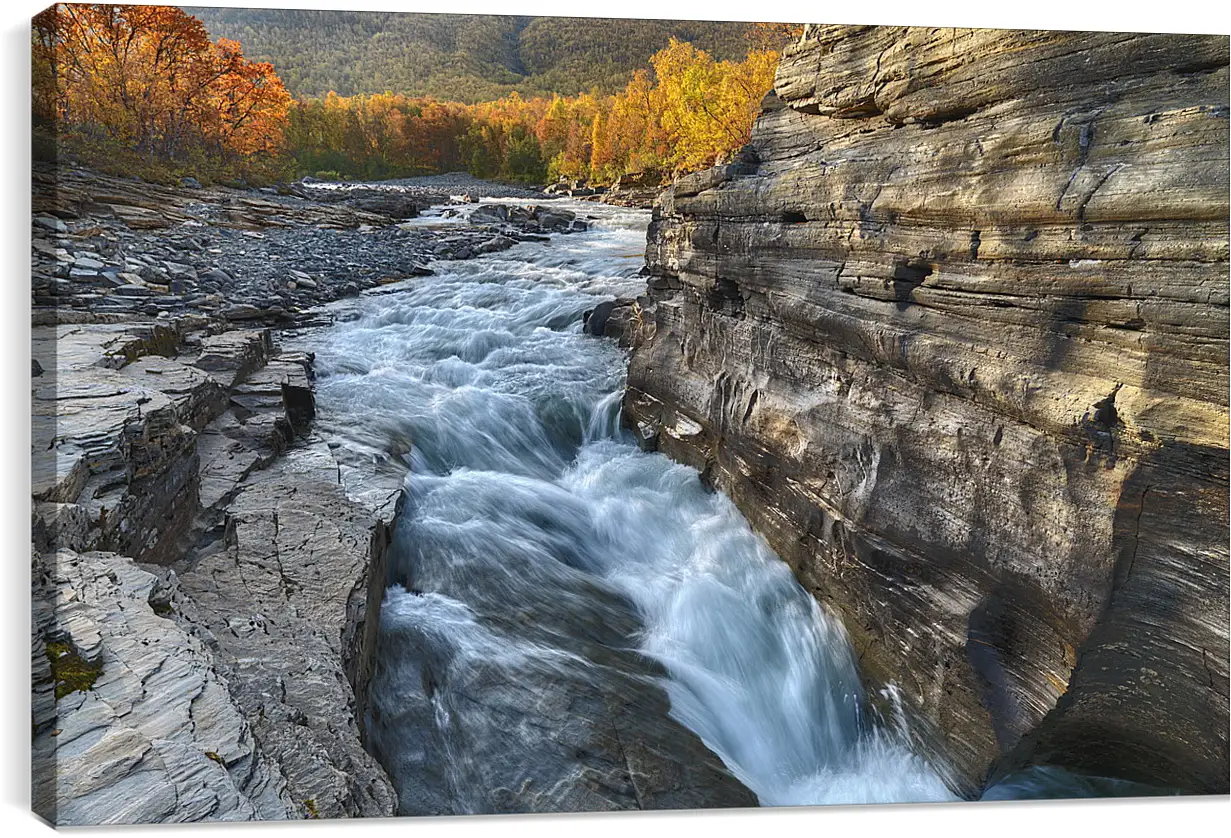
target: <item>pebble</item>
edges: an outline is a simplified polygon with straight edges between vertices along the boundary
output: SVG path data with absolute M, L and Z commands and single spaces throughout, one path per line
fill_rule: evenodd
M 545 241 L 542 232 L 582 228 L 572 213 L 547 206 L 483 204 L 482 223 L 456 222 L 443 229 L 426 226 L 401 228 L 396 222 L 345 229 L 304 224 L 243 230 L 214 225 L 214 219 L 226 224 L 225 199 L 205 190 L 193 205 L 205 221 L 190 220 L 165 229 L 131 229 L 113 216 L 82 218 L 71 227 L 56 217 L 41 215 L 33 217 L 32 296 L 35 305 L 154 313 L 198 311 L 233 321 L 312 318 L 305 312 L 321 304 L 406 278 L 430 275 L 432 260 L 459 260 L 504 250 L 522 241 Z M 451 194 L 506 197 L 535 195 L 527 190 L 476 181 L 468 176 L 448 176 L 395 182 L 389 186 L 424 201 L 428 195 L 442 202 Z M 297 217 L 312 217 L 314 202 L 295 197 Z

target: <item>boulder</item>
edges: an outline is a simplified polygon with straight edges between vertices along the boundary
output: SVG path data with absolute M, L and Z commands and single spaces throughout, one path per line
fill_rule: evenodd
M 532 211 L 532 217 L 544 232 L 556 232 L 569 231 L 575 220 L 575 215 L 572 211 L 541 206 L 535 206 Z

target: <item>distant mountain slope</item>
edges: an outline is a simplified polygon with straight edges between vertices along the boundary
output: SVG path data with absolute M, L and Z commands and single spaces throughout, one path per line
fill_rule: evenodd
M 212 36 L 239 40 L 249 58 L 272 61 L 288 89 L 296 96 L 321 96 L 331 90 L 343 95 L 390 91 L 467 102 L 495 99 L 515 90 L 525 95 L 574 94 L 596 88 L 608 93 L 617 89 L 673 36 L 691 42 L 721 59 L 742 58 L 747 50 L 746 23 L 361 12 L 183 7 L 204 22 Z

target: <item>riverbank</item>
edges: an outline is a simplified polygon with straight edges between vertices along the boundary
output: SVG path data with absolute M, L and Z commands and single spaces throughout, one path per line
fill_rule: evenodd
M 237 322 L 282 326 L 303 322 L 314 307 L 382 285 L 430 273 L 429 261 L 469 258 L 506 249 L 521 241 L 544 241 L 550 233 L 584 229 L 584 221 L 570 213 L 553 213 L 545 201 L 543 213 L 486 214 L 467 224 L 476 207 L 468 195 L 454 199 L 443 190 L 409 193 L 368 186 L 339 190 L 311 186 L 298 190 L 305 196 L 218 187 L 195 189 L 164 187 L 77 170 L 35 168 L 33 206 L 32 302 L 36 323 L 85 317 L 199 315 Z M 493 183 L 487 192 L 508 197 L 509 189 Z
M 330 322 L 322 304 L 430 272 L 433 259 L 468 259 L 585 226 L 570 211 L 459 205 L 448 214 L 417 206 L 410 224 L 353 204 L 226 189 L 170 189 L 79 171 L 39 169 L 35 174 L 32 262 L 33 535 L 34 809 L 56 825 L 391 815 L 397 797 L 384 770 L 364 749 L 363 722 L 387 549 L 406 465 L 357 461 L 315 429 L 314 357 L 282 347 L 281 329 L 309 329 Z

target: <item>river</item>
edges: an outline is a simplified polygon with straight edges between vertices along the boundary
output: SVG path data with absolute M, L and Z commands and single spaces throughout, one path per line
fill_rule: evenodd
M 801 587 L 725 496 L 705 489 L 695 470 L 639 449 L 618 421 L 628 357 L 611 341 L 582 334 L 583 314 L 604 299 L 638 295 L 648 213 L 592 204 L 564 204 L 591 220 L 591 230 L 469 261 L 436 263 L 436 273 L 339 306 L 339 321 L 316 339 L 320 424 L 355 457 L 401 455 L 409 469 L 405 507 L 396 527 L 368 725 L 373 747 L 398 784 L 402 814 L 475 813 L 600 805 L 567 790 L 585 779 L 584 747 L 569 753 L 560 743 L 593 740 L 585 715 L 602 713 L 597 696 L 638 684 L 666 689 L 672 718 L 696 734 L 765 805 L 955 800 L 937 770 L 908 749 L 900 722 L 871 715 L 845 633 Z M 638 654 L 657 662 L 666 676 L 640 673 Z

